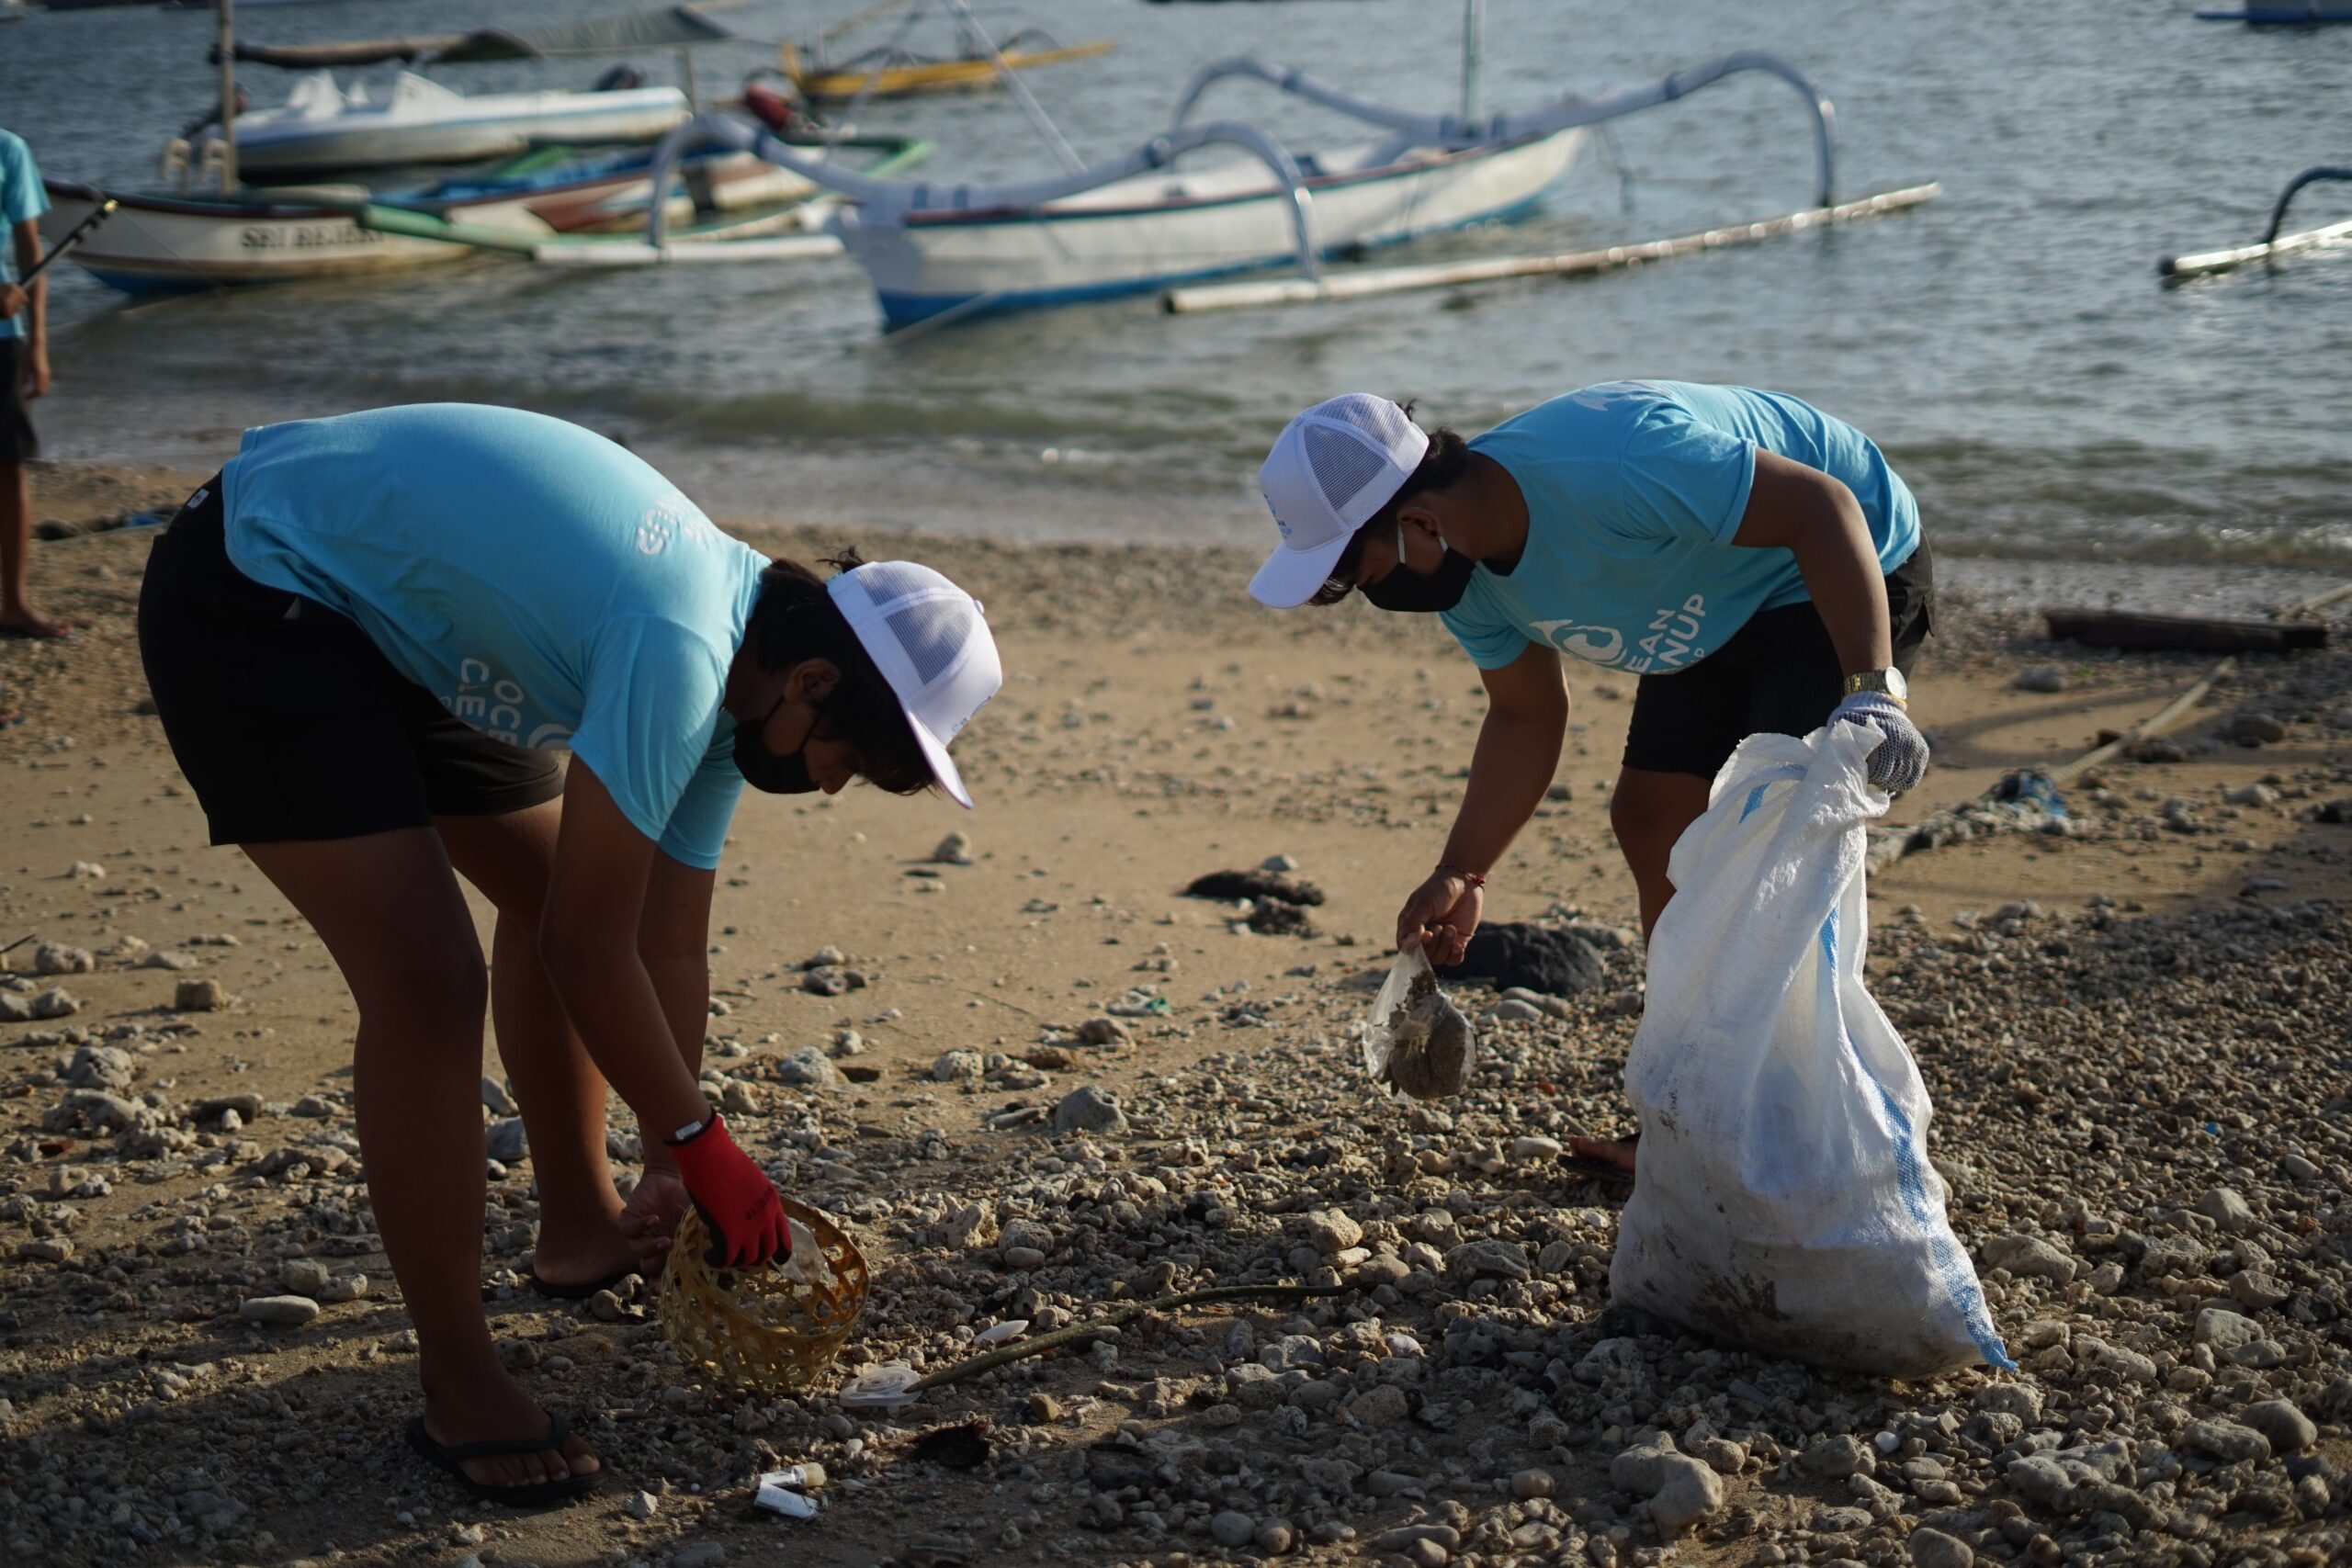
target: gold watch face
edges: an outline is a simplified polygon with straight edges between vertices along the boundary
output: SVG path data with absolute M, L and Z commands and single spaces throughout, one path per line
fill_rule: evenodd
M 1845 687 L 1849 695 L 1866 692 L 1882 692 L 1900 702 L 1907 702 L 1907 683 L 1899 669 L 1890 668 L 1884 670 L 1856 673 L 1846 677 Z

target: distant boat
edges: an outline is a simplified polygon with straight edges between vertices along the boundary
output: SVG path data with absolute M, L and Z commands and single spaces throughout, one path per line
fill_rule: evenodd
M 803 97 L 813 104 L 842 103 L 859 97 L 882 98 L 989 89 L 1001 84 L 998 63 L 982 51 L 971 51 L 950 58 L 924 58 L 891 45 L 836 63 L 805 58 L 788 42 L 779 49 L 783 73 Z M 1096 57 L 1116 47 L 1112 40 L 1096 40 L 1075 46 L 1060 46 L 1035 28 L 1010 35 L 999 47 L 1003 67 L 1015 71 Z M 1045 47 L 1024 47 L 1024 39 L 1034 39 Z
M 2243 22 L 2250 25 L 2306 26 L 2352 22 L 2352 6 L 2323 4 L 2323 0 L 2268 0 L 2265 3 L 2251 3 L 2237 10 L 2202 9 L 2196 13 L 2198 19 Z
M 108 192 L 73 182 L 46 181 L 51 209 L 40 220 L 46 243 L 53 243 L 109 195 L 120 204 L 110 221 L 68 254 L 73 261 L 110 288 L 142 294 L 362 274 L 454 262 L 486 249 L 530 254 L 546 245 L 587 246 L 639 240 L 653 186 L 650 151 L 641 150 L 594 159 L 561 161 L 442 181 L 416 191 L 375 195 L 362 186 L 290 186 L 236 195 Z M 680 162 L 669 179 L 664 217 L 684 224 L 681 236 L 714 244 L 805 225 L 797 206 L 820 188 L 807 177 L 737 150 L 706 146 Z M 904 169 L 928 153 L 928 143 L 914 138 L 865 136 L 838 138 L 834 146 L 874 154 L 866 171 L 884 175 Z
M 1290 263 L 1312 277 L 1322 258 L 1524 213 L 1576 159 L 1590 125 L 1680 98 L 1735 72 L 1764 71 L 1797 88 L 1811 116 L 1826 206 L 1832 164 L 1828 103 L 1798 71 L 1773 57 L 1751 52 L 1728 56 L 1641 88 L 1506 115 L 1428 115 L 1353 98 L 1292 70 L 1242 58 L 1203 68 L 1186 88 L 1168 129 L 1124 157 L 1084 168 L 1060 145 L 1071 173 L 1012 186 L 874 181 L 814 161 L 721 117 L 704 115 L 690 132 L 750 149 L 843 192 L 854 204 L 835 213 L 831 228 L 869 274 L 888 325 L 1153 292 L 1168 285 Z M 1212 84 L 1246 76 L 1379 130 L 1378 139 L 1295 155 L 1261 130 L 1238 121 L 1185 122 Z M 1242 150 L 1248 159 L 1181 174 L 1170 165 L 1195 149 L 1219 144 Z
M 326 70 L 300 77 L 283 107 L 237 114 L 233 134 L 241 173 L 276 175 L 417 164 L 472 162 L 514 155 L 540 145 L 651 142 L 691 118 L 687 96 L 676 87 L 639 87 L 587 92 L 547 91 L 467 96 L 412 73 L 401 72 L 386 97 L 373 98 L 363 85 L 344 93 Z M 215 126 L 190 146 L 197 158 L 220 133 Z

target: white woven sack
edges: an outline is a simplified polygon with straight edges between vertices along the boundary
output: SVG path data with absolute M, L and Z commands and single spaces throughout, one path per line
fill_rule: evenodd
M 1676 890 L 1649 943 L 1647 1008 L 1629 1055 L 1625 1084 L 1642 1122 L 1637 1183 L 1624 1211 L 1611 1273 L 1612 1297 L 1715 1339 L 1821 1365 L 1917 1378 L 1978 1361 L 2010 1367 L 1972 1265 L 1946 1220 L 1946 1188 L 1927 1156 L 1929 1097 L 1904 1042 L 1863 986 L 1865 822 L 1886 812 L 1889 797 L 1866 784 L 1873 731 L 1843 723 L 1804 739 L 1761 734 L 1744 741 L 1713 781 L 1709 809 L 1676 842 L 1669 867 Z

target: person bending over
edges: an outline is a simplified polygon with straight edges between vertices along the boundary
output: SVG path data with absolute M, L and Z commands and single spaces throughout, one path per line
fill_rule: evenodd
M 1907 673 L 1933 622 L 1932 561 L 1913 496 L 1868 436 L 1792 396 L 1736 387 L 1629 379 L 1588 387 L 1549 400 L 1468 440 L 1443 427 L 1426 433 L 1394 401 L 1350 393 L 1313 406 L 1285 426 L 1261 471 L 1261 486 L 1283 537 L 1250 586 L 1271 607 L 1337 604 L 1356 592 L 1385 611 L 1437 614 L 1480 671 L 1489 700 L 1460 807 L 1437 866 L 1406 900 L 1396 923 L 1398 945 L 1424 944 L 1439 964 L 1460 962 L 1480 918 L 1486 879 L 1551 784 L 1568 716 L 1561 654 L 1641 675 L 1610 822 L 1636 884 L 1645 937 L 1672 894 L 1668 860 L 1677 838 L 1706 807 L 1712 779 L 1744 736 L 1762 731 L 1804 735 L 1835 719 L 1877 729 L 1870 780 L 1891 794 L 1915 786 L 1929 761 L 1927 743 L 1907 715 Z M 1578 1156 L 1631 1173 L 1634 1144 L 1577 1139 Z
M 319 932 L 357 1002 L 356 1113 L 375 1218 L 418 1337 L 425 1406 L 410 1442 L 479 1496 L 513 1504 L 557 1502 L 590 1488 L 599 1461 L 500 1366 L 479 1299 L 486 1173 L 478 1079 L 486 1000 L 526 1129 L 542 1213 L 531 1278 L 543 1292 L 578 1296 L 658 1262 L 688 1201 L 707 1219 L 717 1261 L 746 1268 L 789 1251 L 788 1229 L 771 1179 L 734 1142 L 698 1089 L 714 869 L 743 782 L 770 793 L 837 792 L 857 776 L 897 794 L 937 787 L 969 807 L 946 742 L 1001 683 L 998 653 L 976 601 L 926 566 L 848 559 L 831 578 L 729 539 L 656 470 L 610 441 L 557 419 L 503 408 L 424 404 L 254 429 L 221 473 L 191 495 L 153 547 L 138 609 L 141 655 L 168 740 L 220 843 L 236 843 Z M 625 1205 L 605 1164 L 607 1082 L 639 1120 L 646 1169 Z M 488 973 L 458 878 L 497 909 Z

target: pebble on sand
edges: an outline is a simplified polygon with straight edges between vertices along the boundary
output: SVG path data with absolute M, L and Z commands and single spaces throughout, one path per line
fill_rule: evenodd
M 209 978 L 182 979 L 175 987 L 173 1011 L 210 1011 L 223 1010 L 230 1004 L 230 997 L 220 981 Z
M 246 1299 L 241 1305 L 240 1314 L 247 1322 L 272 1326 L 298 1326 L 308 1324 L 319 1315 L 321 1309 L 317 1302 L 301 1295 L 283 1294 Z
M 92 973 L 97 967 L 95 956 L 87 950 L 57 942 L 44 942 L 36 947 L 33 957 L 33 966 L 35 974 L 48 976 Z
M 1100 1086 L 1089 1084 L 1074 1090 L 1057 1104 L 1052 1120 L 1057 1132 L 1090 1131 L 1125 1131 L 1127 1120 L 1116 1096 Z

